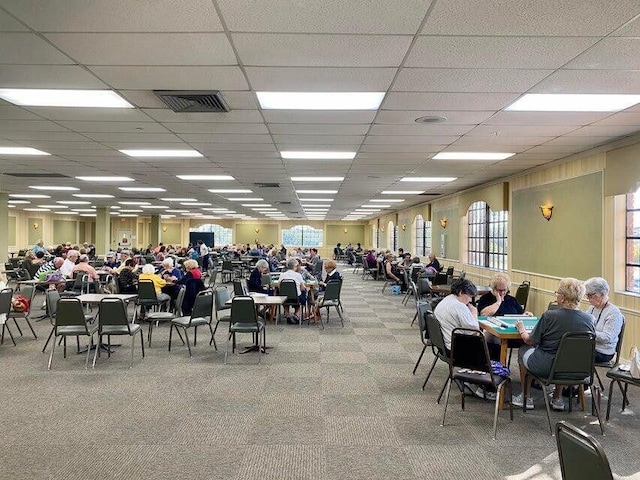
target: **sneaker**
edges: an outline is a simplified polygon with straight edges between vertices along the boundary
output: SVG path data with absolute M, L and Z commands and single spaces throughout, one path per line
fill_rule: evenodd
M 485 396 L 485 393 L 481 387 L 478 387 L 474 394 L 477 398 L 493 401 L 497 400 L 496 399 L 496 394 L 495 392 L 487 391 Z
M 562 398 L 552 399 L 551 405 L 552 409 L 556 411 L 564 411 L 565 404 Z
M 523 397 L 522 392 L 521 394 L 515 395 L 512 396 L 512 405 L 518 407 L 522 407 L 523 405 Z M 531 397 L 527 397 L 529 398 L 526 398 L 526 410 L 530 410 L 534 409 L 534 405 L 533 400 Z

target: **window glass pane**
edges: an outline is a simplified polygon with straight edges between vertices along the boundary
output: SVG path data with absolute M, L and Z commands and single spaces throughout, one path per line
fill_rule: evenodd
M 626 216 L 626 273 L 625 290 L 640 294 L 640 188 L 637 191 L 626 196 L 626 205 L 627 209 Z
M 219 247 L 232 244 L 232 229 L 223 227 L 223 226 L 216 224 L 205 224 L 189 230 L 199 232 L 214 232 L 214 246 Z

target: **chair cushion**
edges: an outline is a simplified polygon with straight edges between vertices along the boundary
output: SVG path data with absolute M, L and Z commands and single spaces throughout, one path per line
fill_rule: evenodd
M 174 314 L 170 312 L 149 312 L 143 320 L 146 321 L 167 321 L 171 320 L 175 318 Z
M 101 330 L 102 335 L 129 335 L 129 331 L 126 325 L 104 325 Z M 141 329 L 141 325 L 137 324 L 130 324 L 129 327 L 131 331 L 131 335 L 135 334 Z
M 184 327 L 188 327 L 191 320 L 191 326 L 199 326 L 204 325 L 210 323 L 207 319 L 203 317 L 197 317 L 192 319 L 188 316 L 184 317 L 180 317 L 176 318 L 170 321 L 174 324 Z
M 459 380 L 463 382 L 480 385 L 494 385 L 490 373 L 475 373 L 463 369 L 454 371 L 453 378 L 455 380 Z M 494 375 L 493 379 L 494 378 L 497 384 L 501 383 L 505 379 L 509 377 L 505 377 Z
M 58 336 L 63 335 L 67 336 L 72 335 L 85 335 L 95 333 L 98 329 L 98 324 L 89 325 L 85 328 L 84 326 L 80 325 L 61 326 L 57 327 L 56 331 Z
M 614 380 L 618 380 L 640 386 L 640 379 L 634 379 L 628 371 L 623 371 L 616 367 L 606 373 L 607 377 Z
M 264 327 L 264 324 L 262 322 L 252 323 L 244 323 L 236 322 L 230 326 L 230 331 L 238 333 L 252 333 L 261 331 Z

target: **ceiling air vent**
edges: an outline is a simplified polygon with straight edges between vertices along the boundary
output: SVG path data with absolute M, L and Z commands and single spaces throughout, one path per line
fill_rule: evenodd
M 54 173 L 15 173 L 5 172 L 2 174 L 9 176 L 21 178 L 70 178 L 70 177 L 62 174 Z
M 438 196 L 442 194 L 437 193 L 421 193 L 423 194 L 419 194 L 419 196 Z
M 280 187 L 279 183 L 254 183 L 255 186 L 261 188 L 280 188 Z
M 283 205 L 290 205 L 293 203 L 289 201 L 277 201 L 273 203 L 276 203 L 274 204 Z
M 225 101 L 219 91 L 154 91 L 154 94 L 160 99 L 172 110 L 177 113 L 186 112 L 229 112 L 230 108 Z

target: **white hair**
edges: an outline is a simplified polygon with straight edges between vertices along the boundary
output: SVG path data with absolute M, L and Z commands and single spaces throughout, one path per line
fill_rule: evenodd
M 172 268 L 174 267 L 174 263 L 173 258 L 167 257 L 169 258 L 165 258 L 162 262 L 162 265 L 166 267 Z
M 145 264 L 142 268 L 142 273 L 147 274 L 154 274 L 155 272 L 155 267 L 151 264 Z

